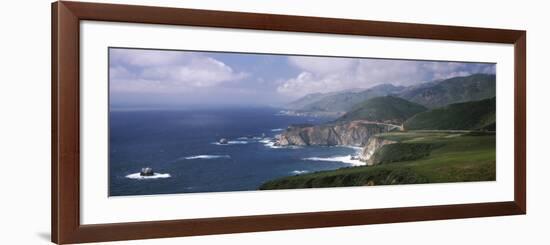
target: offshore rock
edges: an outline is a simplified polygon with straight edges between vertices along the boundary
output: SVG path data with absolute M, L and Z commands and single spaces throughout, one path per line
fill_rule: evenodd
M 144 168 L 142 168 L 140 172 L 140 176 L 153 176 L 154 174 L 154 172 L 152 168 L 148 167 Z

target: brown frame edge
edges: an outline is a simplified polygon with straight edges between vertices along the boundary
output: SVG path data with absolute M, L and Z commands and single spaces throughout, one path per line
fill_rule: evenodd
M 280 15 L 169 8 L 59 1 L 52 3 L 52 116 L 52 126 L 51 233 L 52 241 L 59 244 L 185 236 L 312 228 L 448 219 L 526 214 L 526 31 L 418 24 Z M 80 225 L 79 183 L 80 179 L 79 160 L 80 156 L 79 119 L 79 24 L 81 20 L 88 20 L 196 26 L 336 34 L 445 40 L 486 42 L 514 44 L 515 60 L 515 158 L 514 201 L 505 202 L 394 208 L 269 215 L 145 222 L 87 225 Z

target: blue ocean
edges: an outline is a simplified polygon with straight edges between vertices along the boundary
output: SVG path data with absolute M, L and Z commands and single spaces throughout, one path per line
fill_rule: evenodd
M 319 146 L 299 147 L 278 147 L 273 144 L 273 138 L 289 125 L 302 123 L 317 124 L 332 120 L 327 118 L 280 115 L 278 109 L 270 108 L 243 108 L 225 109 L 177 110 L 111 110 L 109 120 L 109 196 L 164 194 L 257 190 L 262 183 L 280 177 L 351 166 L 355 163 L 350 160 L 350 155 L 357 155 L 357 149 L 346 147 L 323 147 Z M 140 176 L 140 170 L 146 167 L 152 168 L 155 174 L 151 176 Z M 221 138 L 227 139 L 227 144 L 219 144 Z

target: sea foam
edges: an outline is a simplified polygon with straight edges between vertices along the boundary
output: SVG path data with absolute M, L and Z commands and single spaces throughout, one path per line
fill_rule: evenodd
M 254 140 L 260 140 L 263 138 L 261 137 L 255 136 L 251 137 L 247 137 L 243 136 L 244 137 L 240 137 L 236 139 L 243 140 L 247 140 L 245 141 Z
M 223 144 L 218 142 L 214 142 L 211 144 L 218 145 L 223 145 L 221 146 L 229 145 L 246 144 L 250 143 L 248 141 L 236 140 L 231 140 L 233 141 L 228 141 L 227 144 Z
M 305 170 L 295 170 L 291 172 L 292 174 L 296 175 L 308 173 L 311 171 Z
M 340 146 L 343 147 L 353 149 L 357 152 L 361 152 L 363 149 L 363 147 L 357 146 Z
M 261 140 L 260 143 L 263 143 L 266 147 L 274 149 L 279 149 L 284 147 L 275 145 L 275 142 L 271 140 Z
M 263 144 L 264 144 L 264 146 L 271 148 L 277 149 L 278 148 L 283 148 L 280 146 L 275 146 L 275 142 L 274 139 L 268 137 L 264 138 L 258 141 Z
M 212 159 L 227 158 L 231 158 L 231 156 L 229 155 L 197 155 L 193 156 L 185 157 L 183 158 L 187 160 L 202 159 Z
M 352 159 L 352 156 L 350 155 L 346 155 L 348 156 L 341 156 L 325 157 L 327 158 L 321 157 L 315 157 L 303 158 L 303 160 L 317 161 L 336 162 L 341 162 L 349 164 L 354 166 L 358 166 L 365 165 L 365 163 L 359 160 Z

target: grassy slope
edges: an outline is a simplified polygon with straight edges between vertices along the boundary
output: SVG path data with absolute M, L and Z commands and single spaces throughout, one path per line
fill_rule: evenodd
M 485 128 L 489 130 L 495 127 L 490 125 L 495 123 L 496 99 L 494 98 L 475 101 L 453 104 L 440 108 L 434 109 L 417 114 L 407 120 L 404 124 L 405 129 L 410 130 L 430 129 L 437 130 L 469 130 Z
M 409 131 L 383 134 L 379 136 L 404 143 L 418 143 L 439 145 L 427 156 L 416 160 L 396 162 L 368 167 L 366 166 L 346 168 L 329 171 L 324 171 L 308 174 L 285 177 L 264 183 L 259 189 L 283 189 L 306 188 L 352 186 L 401 184 L 457 182 L 476 181 L 488 181 L 495 180 L 495 161 L 496 157 L 495 144 L 495 135 L 479 133 L 475 134 L 434 131 Z
M 426 143 L 406 143 L 398 142 L 400 143 L 389 144 L 383 146 L 374 153 L 371 157 L 373 164 L 382 164 L 396 162 L 419 159 L 423 157 L 429 156 L 432 150 L 439 146 L 438 144 Z
M 400 124 L 408 118 L 416 114 L 428 110 L 425 107 L 394 96 L 384 96 L 370 99 L 357 105 L 350 111 L 345 114 L 337 120 L 340 121 L 363 120 L 382 122 L 386 121 L 393 123 Z

